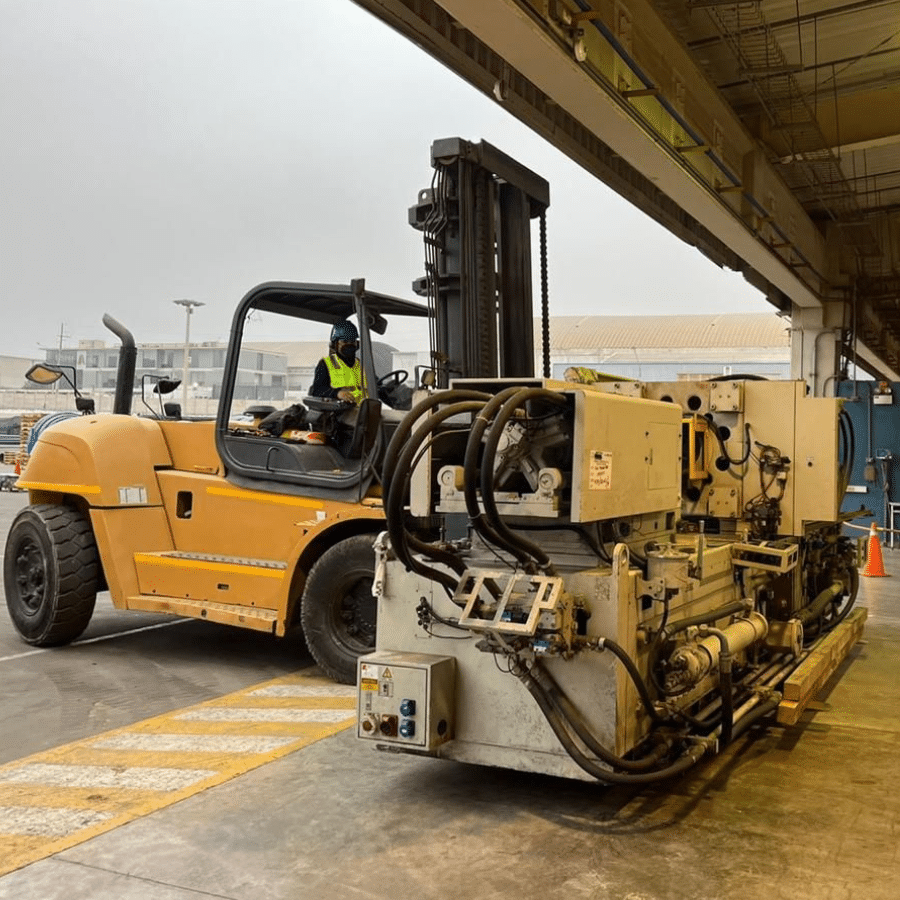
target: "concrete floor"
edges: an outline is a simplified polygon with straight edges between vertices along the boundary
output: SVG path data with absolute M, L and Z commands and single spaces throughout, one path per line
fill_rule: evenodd
M 889 578 L 863 579 L 861 604 L 870 610 L 864 638 L 797 728 L 755 732 L 671 785 L 642 790 L 604 787 L 413 757 L 380 755 L 345 731 L 181 802 L 0 878 L 0 898 L 12 900 L 101 900 L 195 900 L 212 897 L 233 900 L 313 900 L 339 898 L 579 898 L 627 900 L 801 899 L 806 900 L 896 900 L 900 857 L 900 550 L 884 552 Z

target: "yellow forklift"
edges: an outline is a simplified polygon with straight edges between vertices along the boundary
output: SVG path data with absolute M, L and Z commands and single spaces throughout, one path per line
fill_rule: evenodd
M 80 398 L 79 415 L 57 423 L 39 433 L 17 486 L 29 492 L 29 504 L 14 520 L 5 546 L 4 583 L 10 617 L 25 642 L 41 646 L 66 644 L 81 635 L 91 618 L 97 592 L 108 588 L 116 608 L 164 612 L 283 635 L 301 625 L 311 654 L 327 675 L 344 683 L 355 683 L 357 658 L 375 647 L 374 540 L 384 528 L 380 467 L 386 446 L 405 418 L 414 394 L 446 386 L 450 377 L 522 377 L 533 367 L 530 220 L 543 215 L 549 202 L 548 183 L 489 145 L 450 138 L 431 146 L 435 177 L 410 212 L 411 225 L 426 232 L 426 284 L 442 286 L 422 303 L 368 291 L 362 278 L 343 286 L 269 282 L 251 289 L 235 310 L 215 420 L 190 418 L 162 397 L 178 385 L 174 380 L 143 375 L 140 394 L 145 406 L 132 415 L 137 350 L 131 333 L 109 315 L 103 321 L 121 340 L 113 415 L 94 414 L 86 398 Z M 357 404 L 314 396 L 281 410 L 259 403 L 260 354 L 250 335 L 257 332 L 306 340 L 348 320 L 356 320 L 365 397 Z M 388 333 L 389 324 L 412 319 L 429 325 L 432 364 L 411 378 L 378 354 L 373 336 Z M 31 372 L 32 379 L 45 384 L 63 374 L 61 368 L 44 364 Z M 428 518 L 411 525 L 425 539 L 434 537 Z M 440 240 L 431 239 L 429 230 L 439 214 L 445 223 Z M 498 332 L 493 310 L 506 311 Z

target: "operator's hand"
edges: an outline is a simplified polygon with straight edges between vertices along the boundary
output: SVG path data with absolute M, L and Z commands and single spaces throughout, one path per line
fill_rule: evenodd
M 337 398 L 340 400 L 349 402 L 356 403 L 354 395 L 352 391 L 348 389 L 340 389 L 337 394 Z

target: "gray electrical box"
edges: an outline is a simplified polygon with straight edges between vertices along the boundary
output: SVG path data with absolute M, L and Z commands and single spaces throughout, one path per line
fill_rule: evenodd
M 455 685 L 455 660 L 449 657 L 415 653 L 391 652 L 377 652 L 360 658 L 358 672 L 358 737 L 383 744 L 396 745 L 432 752 L 440 745 L 451 739 L 453 730 L 453 705 Z

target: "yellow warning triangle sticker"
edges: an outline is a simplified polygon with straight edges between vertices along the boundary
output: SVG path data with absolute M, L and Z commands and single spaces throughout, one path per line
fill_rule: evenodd
M 385 668 L 382 673 L 382 677 L 386 679 L 389 679 L 393 677 L 391 671 L 388 667 L 385 667 Z

